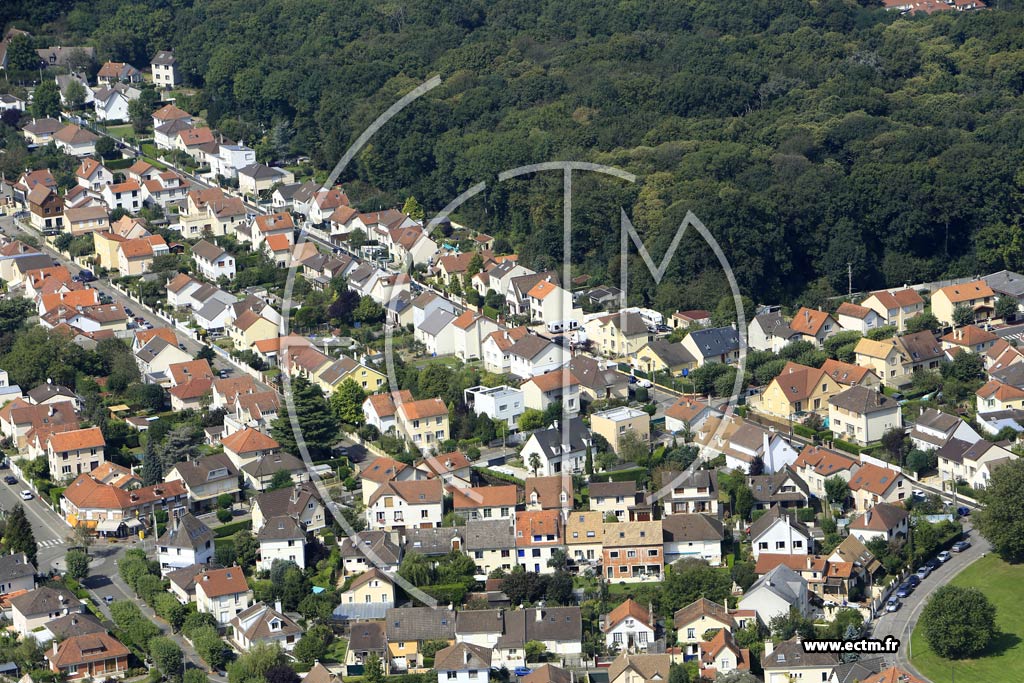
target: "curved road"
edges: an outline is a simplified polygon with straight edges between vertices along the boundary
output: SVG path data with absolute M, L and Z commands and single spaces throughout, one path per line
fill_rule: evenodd
M 928 680 L 916 670 L 910 661 L 912 654 L 910 642 L 913 629 L 928 598 L 937 588 L 948 583 L 958 574 L 983 555 L 991 551 L 990 544 L 978 534 L 974 533 L 969 521 L 964 522 L 964 534 L 973 545 L 962 553 L 952 553 L 952 559 L 939 568 L 933 571 L 908 598 L 904 599 L 902 607 L 895 613 L 882 613 L 873 623 L 872 638 L 883 639 L 887 636 L 892 636 L 900 640 L 900 648 L 897 653 L 886 657 L 886 664 L 899 666 L 923 680 Z

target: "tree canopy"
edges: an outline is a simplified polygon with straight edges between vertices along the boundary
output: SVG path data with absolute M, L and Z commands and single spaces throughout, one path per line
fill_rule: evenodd
M 978 588 L 944 585 L 936 590 L 929 599 L 921 615 L 921 622 L 928 645 L 940 656 L 950 659 L 959 659 L 972 657 L 981 653 L 996 634 L 996 608 Z

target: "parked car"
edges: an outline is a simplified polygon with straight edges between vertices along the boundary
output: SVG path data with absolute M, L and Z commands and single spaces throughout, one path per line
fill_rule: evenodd
M 6 475 L 4 478 L 4 482 L 9 485 L 13 485 L 17 484 L 17 479 L 12 475 Z
M 923 580 L 929 576 L 932 570 L 930 566 L 924 565 L 917 570 L 916 575 L 919 579 Z
M 644 379 L 638 379 L 637 386 L 643 388 L 648 388 L 652 387 L 652 383 L 648 380 Z
M 20 495 L 21 499 L 27 501 L 34 499 L 34 494 L 29 490 L 21 490 Z
M 970 508 L 963 506 L 957 507 L 957 514 L 960 516 L 970 516 Z
M 525 676 L 530 674 L 532 670 L 529 668 L 524 666 L 522 667 L 516 667 L 514 670 L 514 674 L 520 677 Z
M 77 275 L 79 281 L 85 283 L 91 282 L 97 279 L 92 271 L 87 269 L 82 269 Z
M 895 595 L 899 598 L 905 598 L 909 597 L 912 593 L 914 589 L 912 585 L 908 583 L 904 583 L 897 588 Z
M 964 551 L 968 549 L 972 544 L 968 541 L 958 541 L 952 545 L 951 550 L 952 552 L 959 553 Z
M 920 500 L 923 500 L 927 497 L 924 491 L 920 489 L 914 489 L 912 492 L 913 497 Z
M 941 551 L 935 558 L 941 563 L 945 563 L 951 559 L 951 554 L 947 551 Z
M 109 605 L 110 604 L 114 601 L 114 597 L 111 595 L 108 595 L 104 596 L 104 602 Z
M 928 560 L 925 564 L 933 571 L 938 568 L 942 566 L 942 561 L 937 558 L 932 558 Z
M 128 317 L 133 318 L 134 318 L 134 313 L 131 308 L 126 308 L 125 307 L 124 312 Z
M 902 605 L 901 601 L 897 598 L 894 597 L 887 600 L 885 607 L 887 612 L 897 612 Z
M 910 584 L 915 588 L 921 584 L 921 578 L 916 574 L 912 574 L 907 577 L 906 582 Z

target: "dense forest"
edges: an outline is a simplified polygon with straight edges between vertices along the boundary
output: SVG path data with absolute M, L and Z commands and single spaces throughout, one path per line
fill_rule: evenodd
M 549 173 L 497 184 L 495 174 L 516 165 L 558 159 L 590 160 L 620 166 L 639 175 L 637 184 L 579 173 L 574 202 L 574 270 L 611 283 L 618 280 L 619 207 L 625 208 L 658 261 L 688 209 L 706 224 L 729 256 L 744 293 L 759 301 L 812 302 L 846 289 L 849 263 L 855 290 L 1024 266 L 1024 229 L 1020 224 L 1024 169 L 1024 10 L 1005 0 L 995 10 L 903 17 L 866 2 L 835 0 L 349 0 L 148 0 L 10 0 L 0 4 L 0 22 L 31 30 L 38 44 L 92 44 L 102 59 L 125 60 L 143 68 L 157 49 L 174 48 L 188 83 L 201 91 L 186 103 L 231 137 L 260 145 L 265 157 L 284 160 L 307 154 L 319 168 L 330 169 L 364 127 L 406 91 L 436 73 L 445 80 L 379 132 L 342 178 L 352 198 L 364 209 L 398 204 L 412 194 L 431 212 L 483 179 L 491 186 L 458 213 L 460 221 L 507 239 L 535 268 L 555 264 L 561 257 L 561 176 Z M 640 262 L 631 269 L 631 296 L 664 309 L 713 304 L 725 286 L 713 255 L 692 233 L 669 267 L 668 286 L 656 287 Z

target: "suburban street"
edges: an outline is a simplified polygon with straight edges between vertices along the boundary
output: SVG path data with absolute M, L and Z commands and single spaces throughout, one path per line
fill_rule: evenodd
M 887 664 L 900 666 L 914 674 L 920 676 L 911 663 L 911 633 L 929 596 L 938 588 L 948 583 L 959 573 L 991 550 L 989 543 L 974 531 L 969 521 L 964 519 L 964 535 L 971 543 L 971 547 L 961 553 L 952 553 L 952 558 L 940 567 L 932 572 L 908 598 L 902 599 L 902 607 L 895 613 L 881 612 L 873 623 L 872 638 L 883 639 L 887 636 L 892 636 L 900 640 L 900 650 L 894 655 L 886 655 Z

